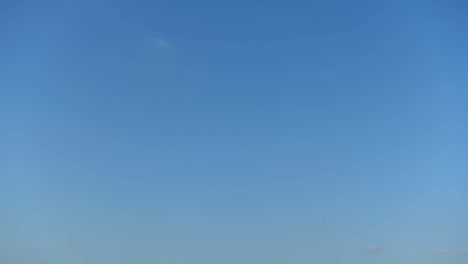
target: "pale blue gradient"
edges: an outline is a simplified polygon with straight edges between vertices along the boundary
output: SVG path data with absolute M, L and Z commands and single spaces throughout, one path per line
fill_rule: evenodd
M 181 1 L 1 1 L 0 5 L 0 263 L 63 263 L 254 264 L 262 263 L 333 264 L 459 264 L 468 262 L 468 252 L 435 253 L 441 249 L 468 249 L 468 88 L 468 5 L 463 1 Z M 383 251 L 372 254 L 361 250 L 374 243 Z

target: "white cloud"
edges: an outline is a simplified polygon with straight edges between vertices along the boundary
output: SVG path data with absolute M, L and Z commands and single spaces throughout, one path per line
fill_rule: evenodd
M 441 254 L 456 253 L 468 253 L 468 248 L 455 248 L 451 249 L 435 249 L 434 252 L 437 253 Z
M 160 37 L 156 37 L 152 39 L 152 43 L 155 48 L 162 50 L 167 50 L 171 48 L 171 46 L 169 42 L 164 38 Z
M 371 253 L 378 253 L 382 251 L 382 248 L 379 246 L 375 244 L 370 244 L 366 246 L 362 249 L 364 252 Z

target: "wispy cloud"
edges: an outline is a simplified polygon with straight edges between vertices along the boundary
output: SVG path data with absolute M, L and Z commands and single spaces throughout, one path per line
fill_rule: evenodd
M 171 45 L 165 38 L 161 37 L 153 37 L 151 43 L 152 41 L 152 45 L 159 50 L 167 50 L 171 49 Z
M 437 249 L 433 250 L 435 254 L 436 253 L 442 254 L 457 253 L 468 253 L 468 248 L 453 248 L 451 249 Z
M 375 244 L 370 244 L 366 246 L 361 250 L 365 252 L 374 254 L 375 253 L 380 253 L 382 250 L 383 249 L 379 246 Z

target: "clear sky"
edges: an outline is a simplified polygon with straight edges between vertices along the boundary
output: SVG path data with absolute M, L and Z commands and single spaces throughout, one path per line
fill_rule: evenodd
M 121 1 L 0 1 L 0 263 L 103 264 L 112 263 L 205 264 L 468 264 L 468 49 L 468 6 L 465 1 L 336 1 L 272 1 L 260 0 L 218 1 L 211 0 Z

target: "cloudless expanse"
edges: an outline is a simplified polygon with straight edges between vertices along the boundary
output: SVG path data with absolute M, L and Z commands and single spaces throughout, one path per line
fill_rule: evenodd
M 112 263 L 203 264 L 468 264 L 468 4 L 464 1 L 340 1 L 336 0 L 298 1 L 239 0 L 91 1 L 5 1 L 0 2 L 0 263 L 103 264 Z

